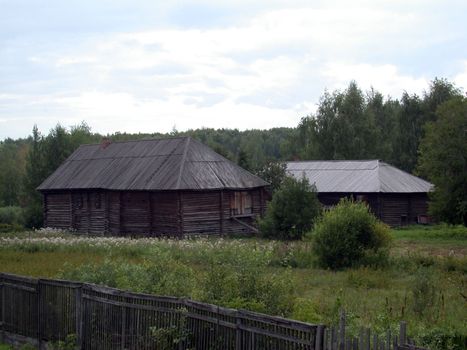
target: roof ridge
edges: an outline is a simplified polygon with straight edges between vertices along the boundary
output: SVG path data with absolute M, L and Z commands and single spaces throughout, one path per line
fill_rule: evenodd
M 173 150 L 167 155 L 165 155 L 165 159 L 160 163 L 159 167 L 153 171 L 151 175 L 146 182 L 147 183 L 149 183 L 155 175 L 164 165 L 169 159 L 171 157 L 174 155 L 178 145 L 173 148 Z
M 180 189 L 180 187 L 181 179 L 184 168 L 184 166 L 186 162 L 186 158 L 188 150 L 189 142 L 190 144 L 191 137 L 187 137 L 182 158 L 180 165 L 180 168 L 176 186 L 176 189 Z
M 376 167 L 377 169 L 377 183 L 378 193 L 382 193 L 383 188 L 381 179 L 381 175 L 380 173 L 381 169 L 380 164 L 381 162 L 378 158 Z
M 322 160 L 315 159 L 313 160 L 301 160 L 287 161 L 283 161 L 287 163 L 314 162 L 362 162 L 381 161 L 378 159 L 361 159 L 351 160 L 353 159 L 348 160 L 344 159 L 336 160 L 334 159 L 330 160 L 320 159 Z
M 141 139 L 123 140 L 113 141 L 111 140 L 110 144 L 119 143 L 129 143 L 133 142 L 154 141 L 161 141 L 178 139 L 182 139 L 191 138 L 191 136 L 171 136 L 167 137 L 151 138 Z M 79 145 L 79 147 L 86 146 L 99 146 L 103 143 L 101 142 L 97 143 L 86 143 Z

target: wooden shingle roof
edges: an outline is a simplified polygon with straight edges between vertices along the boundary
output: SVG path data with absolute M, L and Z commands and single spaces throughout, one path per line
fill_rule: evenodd
M 362 193 L 380 192 L 381 193 L 425 193 L 431 191 L 433 185 L 426 181 L 379 160 L 347 160 L 345 161 L 305 161 L 287 162 L 287 171 L 292 175 L 298 178 L 304 176 L 309 180 L 310 184 L 315 184 L 318 192 Z
M 189 137 L 178 137 L 176 138 L 115 142 L 108 144 L 102 144 L 82 145 L 50 176 L 37 188 L 41 191 L 67 189 L 92 189 L 127 190 L 200 190 L 223 189 L 243 189 L 267 186 L 268 183 L 223 157 L 198 141 Z

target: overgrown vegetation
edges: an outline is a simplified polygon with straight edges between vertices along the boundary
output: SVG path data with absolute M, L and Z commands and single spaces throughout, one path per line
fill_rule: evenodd
M 415 336 L 420 344 L 430 345 L 434 349 L 463 349 L 460 345 L 467 335 L 467 316 L 464 311 L 467 293 L 467 227 L 442 225 L 422 227 L 417 226 L 390 231 L 393 241 L 387 263 L 383 265 L 371 264 L 333 271 L 319 267 L 312 241 L 276 241 L 256 239 L 208 239 L 160 240 L 146 239 L 77 237 L 56 231 L 43 230 L 39 232 L 10 234 L 0 239 L 0 267 L 2 271 L 27 275 L 68 278 L 110 285 L 131 290 L 191 297 L 198 300 L 236 308 L 242 308 L 280 315 L 313 323 L 331 323 L 337 321 L 339 309 L 343 308 L 348 312 L 349 332 L 357 333 L 362 325 L 381 333 L 388 327 L 396 331 L 400 319 L 408 322 L 411 335 Z
M 281 185 L 275 192 L 271 200 L 268 205 L 265 217 L 259 220 L 259 228 L 261 233 L 264 237 L 280 239 L 298 239 L 302 238 L 303 234 L 311 229 L 314 222 L 320 213 L 321 206 L 318 200 L 315 186 L 310 185 L 306 178 L 298 179 L 290 177 L 285 177 Z
M 313 231 L 310 235 L 314 242 L 313 247 L 319 263 L 322 267 L 327 268 L 336 269 L 354 266 L 364 263 L 369 264 L 381 265 L 386 263 L 388 252 L 387 248 L 390 240 L 388 227 L 377 220 L 375 216 L 371 213 L 368 206 L 362 202 L 355 202 L 350 199 L 344 198 L 333 208 L 325 212 L 321 218 L 317 221 Z

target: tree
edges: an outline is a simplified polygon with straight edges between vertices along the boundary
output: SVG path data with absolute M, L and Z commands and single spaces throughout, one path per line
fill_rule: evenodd
M 299 139 L 294 144 L 301 148 L 300 157 L 306 159 L 366 159 L 379 156 L 378 147 L 382 141 L 377 139 L 384 133 L 379 132 L 375 117 L 380 115 L 379 111 L 385 108 L 382 95 L 372 90 L 366 97 L 355 82 L 351 82 L 345 91 L 325 92 L 321 98 L 316 114 L 303 118 L 300 123 L 295 137 Z M 384 135 L 388 135 L 386 129 Z M 385 123 L 380 124 L 385 127 Z
M 298 179 L 290 177 L 286 177 L 281 186 L 274 194 L 272 200 L 268 204 L 267 210 L 264 218 L 259 220 L 259 226 L 261 234 L 266 237 L 284 239 L 300 239 L 304 233 L 311 229 L 315 220 L 320 213 L 320 204 L 318 200 L 315 186 L 311 186 L 306 178 Z
M 467 226 L 467 98 L 457 97 L 441 105 L 436 112 L 437 120 L 426 124 L 425 135 L 420 144 L 420 155 L 418 163 L 418 172 L 429 179 L 435 186 L 429 206 L 430 214 L 440 220 L 455 224 L 462 223 Z
M 398 129 L 396 133 L 395 146 L 396 150 L 395 165 L 409 172 L 413 172 L 417 164 L 419 144 L 424 135 L 424 125 L 429 122 L 435 121 L 437 108 L 443 103 L 455 97 L 460 97 L 462 92 L 453 84 L 444 79 L 439 79 L 435 78 L 430 84 L 428 91 L 425 91 L 422 98 L 416 95 L 411 95 L 404 93 L 400 103 L 401 107 L 398 117 Z
M 24 179 L 26 215 L 25 222 L 26 226 L 31 227 L 41 227 L 43 222 L 41 200 L 41 195 L 35 190 L 45 178 L 45 172 L 42 146 L 43 138 L 40 134 L 36 124 L 33 128 L 32 142 L 27 156 L 26 167 L 26 174 Z
M 256 171 L 256 175 L 269 183 L 270 183 L 271 192 L 274 193 L 279 189 L 283 182 L 286 177 L 286 164 L 282 162 L 278 162 L 270 161 L 263 165 L 260 169 Z
M 237 163 L 239 166 L 246 170 L 250 171 L 251 169 L 251 163 L 250 158 L 247 152 L 243 149 L 241 149 L 238 154 Z

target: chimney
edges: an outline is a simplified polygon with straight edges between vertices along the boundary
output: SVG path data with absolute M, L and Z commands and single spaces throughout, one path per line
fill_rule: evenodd
M 101 145 L 101 149 L 105 149 L 106 148 L 111 144 L 111 140 L 107 137 L 103 137 L 105 138 L 102 138 Z

